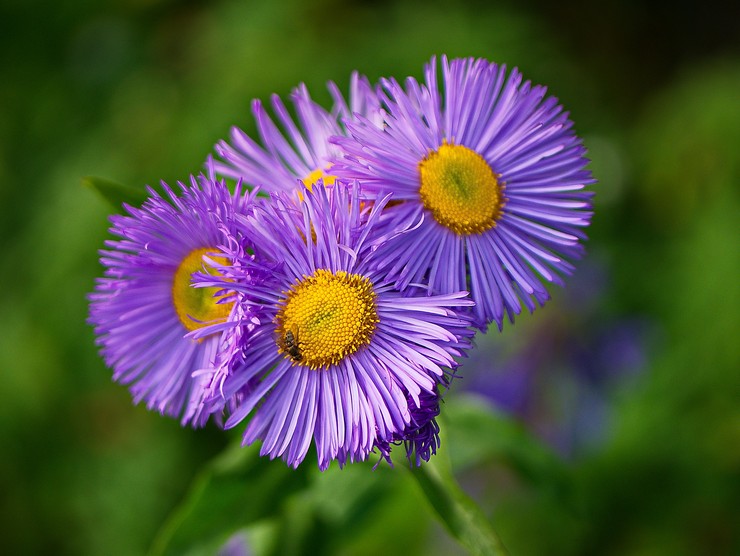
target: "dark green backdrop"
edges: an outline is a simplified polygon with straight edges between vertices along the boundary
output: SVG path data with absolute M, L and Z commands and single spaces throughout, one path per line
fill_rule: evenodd
M 165 517 L 182 498 L 197 469 L 228 442 L 216 427 L 194 432 L 131 404 L 127 389 L 114 383 L 94 348 L 85 299 L 100 271 L 96 253 L 105 239 L 110 206 L 80 183 L 84 175 L 104 176 L 133 186 L 188 178 L 233 123 L 253 131 L 248 101 L 286 93 L 303 80 L 319 101 L 328 102 L 324 83 L 331 78 L 345 88 L 353 68 L 375 79 L 384 75 L 419 77 L 430 55 L 481 56 L 517 67 L 563 101 L 589 149 L 596 185 L 596 211 L 586 257 L 572 281 L 548 306 L 514 326 L 478 339 L 479 350 L 448 397 L 450 407 L 465 388 L 512 401 L 486 380 L 506 363 L 537 355 L 525 402 L 512 403 L 511 419 L 548 444 L 565 464 L 570 494 L 562 496 L 546 474 L 532 481 L 495 453 L 460 473 L 460 481 L 492 518 L 512 554 L 719 555 L 740 552 L 740 295 L 738 234 L 740 166 L 740 28 L 727 3 L 506 1 L 496 2 L 302 0 L 191 2 L 161 0 L 71 1 L 5 0 L 0 9 L 0 422 L 0 551 L 6 554 L 127 555 L 145 552 Z M 446 554 L 461 550 L 441 531 L 415 488 L 380 470 L 390 486 L 353 534 L 327 546 L 338 553 Z M 354 474 L 372 473 L 359 465 L 335 480 L 346 489 Z M 269 524 L 250 532 L 257 547 Z

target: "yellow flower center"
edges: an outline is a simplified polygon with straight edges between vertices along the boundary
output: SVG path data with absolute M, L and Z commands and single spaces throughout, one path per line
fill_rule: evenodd
M 210 255 L 218 250 L 214 248 L 200 248 L 192 251 L 182 260 L 175 273 L 172 290 L 173 301 L 177 315 L 185 328 L 190 331 L 196 330 L 214 322 L 224 321 L 228 316 L 233 303 L 216 303 L 221 298 L 214 295 L 220 289 L 215 287 L 199 288 L 191 286 L 191 280 L 193 273 L 206 271 L 213 275 L 218 275 L 217 271 L 204 264 L 203 256 L 208 254 L 209 258 L 222 264 L 228 264 L 228 258 Z
M 319 168 L 311 172 L 303 181 L 308 190 L 311 191 L 313 187 L 319 179 L 323 179 L 324 186 L 333 186 L 336 180 L 336 176 L 324 174 L 324 170 L 328 170 L 331 166 L 328 166 L 323 170 Z M 311 228 L 311 234 L 314 245 L 316 242 L 316 234 L 312 223 Z M 305 199 L 301 191 L 299 189 L 298 194 L 299 199 L 302 203 Z M 305 235 L 299 231 L 305 243 L 306 240 Z
M 476 152 L 464 146 L 445 143 L 419 163 L 420 181 L 420 197 L 425 208 L 431 212 L 436 221 L 459 235 L 477 234 L 482 233 L 495 226 L 497 220 L 500 216 L 504 201 L 503 188 L 489 164 Z
M 329 270 L 319 269 L 312 275 L 297 281 L 287 293 L 287 297 L 276 318 L 278 339 L 277 343 L 279 351 L 296 364 L 302 364 L 314 369 L 337 364 L 345 357 L 368 344 L 379 321 L 375 301 L 376 296 L 370 280 L 363 276 L 340 271 L 333 273 Z
M 336 176 L 331 175 L 324 173 L 330 169 L 328 165 L 325 169 L 319 168 L 314 170 L 307 176 L 303 179 L 303 182 L 309 191 L 311 191 L 313 187 L 319 179 L 323 179 L 324 186 L 330 186 L 334 184 L 336 180 Z

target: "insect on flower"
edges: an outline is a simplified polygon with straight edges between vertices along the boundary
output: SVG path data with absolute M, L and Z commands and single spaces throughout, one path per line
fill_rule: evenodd
M 299 345 L 298 331 L 296 327 L 296 331 L 288 330 L 285 334 L 283 340 L 284 349 L 287 354 L 290 355 L 293 360 L 297 362 L 302 360 L 302 356 Z

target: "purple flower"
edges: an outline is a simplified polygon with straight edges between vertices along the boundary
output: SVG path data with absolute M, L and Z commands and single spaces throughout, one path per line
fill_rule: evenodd
M 390 454 L 392 444 L 405 444 L 406 456 L 411 465 L 420 466 L 422 461 L 429 461 L 430 457 L 435 454 L 440 445 L 439 433 L 440 429 L 436 419 L 440 412 L 441 397 L 438 393 L 421 392 L 419 406 L 410 405 L 410 422 L 403 430 L 396 434 L 389 440 L 378 442 L 377 446 L 382 458 L 392 465 Z
M 230 536 L 227 540 L 218 550 L 216 556 L 252 556 L 254 553 L 251 547 L 248 535 L 244 531 L 240 531 Z
M 305 85 L 301 85 L 292 92 L 291 99 L 299 124 L 295 123 L 283 102 L 276 94 L 271 97 L 272 107 L 282 130 L 273 121 L 259 100 L 253 100 L 252 111 L 256 122 L 261 144 L 236 127 L 231 129 L 231 144 L 221 140 L 215 147 L 222 160 L 215 163 L 216 170 L 219 175 L 243 180 L 247 184 L 258 186 L 264 191 L 273 192 L 288 191 L 297 192 L 301 181 L 309 187 L 321 177 L 326 185 L 333 183 L 334 178 L 329 172 L 332 162 L 342 152 L 328 140 L 333 136 L 346 134 L 345 127 L 339 122 L 352 118 L 353 114 L 360 114 L 379 125 L 382 119 L 378 100 L 367 79 L 356 73 L 352 73 L 348 105 L 335 83 L 327 84 L 335 104 L 330 113 L 312 100 Z
M 239 185 L 232 195 L 223 183 L 202 175 L 197 178 L 191 177 L 190 187 L 180 183 L 181 196 L 177 196 L 165 183 L 166 199 L 150 188 L 150 197 L 141 208 L 124 206 L 129 215 L 113 215 L 110 232 L 120 239 L 106 241 L 107 250 L 101 250 L 101 262 L 105 269 L 103 278 L 97 279 L 95 290 L 90 296 L 90 324 L 94 327 L 101 353 L 117 381 L 129 385 L 135 402 L 145 401 L 148 408 L 169 416 L 180 417 L 182 424 L 203 425 L 209 415 L 202 415 L 201 400 L 208 378 L 198 372 L 218 364 L 223 337 L 215 331 L 199 340 L 185 336 L 208 325 L 226 321 L 231 311 L 244 311 L 244 307 L 234 308 L 233 300 L 212 288 L 198 289 L 191 286 L 192 274 L 205 269 L 204 256 L 223 263 L 227 261 L 219 249 L 223 236 L 223 227 L 235 234 L 234 217 L 252 210 L 253 196 L 243 193 Z
M 522 335 L 507 337 L 497 334 L 480 337 L 470 358 L 455 371 L 465 379 L 461 385 L 463 389 L 485 397 L 502 410 L 518 418 L 564 456 L 573 456 L 604 442 L 608 435 L 607 425 L 612 417 L 612 404 L 615 394 L 621 391 L 637 373 L 644 371 L 648 339 L 653 333 L 649 321 L 633 317 L 604 322 L 602 315 L 584 313 L 584 307 L 577 307 L 575 312 L 549 314 Z
M 380 97 L 387 111 L 384 128 L 361 117 L 346 123 L 350 136 L 334 138 L 347 157 L 332 168 L 337 177 L 359 179 L 368 195 L 394 195 L 385 217 L 395 226 L 416 223 L 389 241 L 386 249 L 394 263 L 388 271 L 402 288 L 411 283 L 424 283 L 432 294 L 469 290 L 475 305 L 473 311 L 480 329 L 495 321 L 501 328 L 505 313 L 511 321 L 526 306 L 530 311 L 550 298 L 543 282 L 563 283 L 560 276 L 574 270 L 569 260 L 582 256 L 583 227 L 591 221 L 590 193 L 581 190 L 593 182 L 579 137 L 572 132 L 572 123 L 555 98 L 546 96 L 546 88 L 523 81 L 520 73 L 481 59 L 454 59 L 442 58 L 442 83 L 438 85 L 436 59 L 426 67 L 424 85 L 408 77 L 405 90 L 395 79 L 382 80 Z
M 253 257 L 236 248 L 231 254 L 234 267 L 220 269 L 222 277 L 204 277 L 201 286 L 231 288 L 253 307 L 259 307 L 259 323 L 243 339 L 240 358 L 233 367 L 213 378 L 224 400 L 239 395 L 239 402 L 225 424 L 230 428 L 251 416 L 244 435 L 244 444 L 262 440 L 261 454 L 283 458 L 291 467 L 299 465 L 314 442 L 320 468 L 325 470 L 333 459 L 344 464 L 365 459 L 375 446 L 397 441 L 411 426 L 418 411 L 428 414 L 429 397 L 436 398 L 437 389 L 466 347 L 472 332 L 469 320 L 456 313 L 471 304 L 465 291 L 436 296 L 408 296 L 395 289 L 375 267 L 385 247 L 373 233 L 387 198 L 368 206 L 360 197 L 357 184 L 349 188 L 339 181 L 329 190 L 319 181 L 311 190 L 302 189 L 303 202 L 297 204 L 292 195 L 278 195 L 256 208 L 251 216 L 239 219 L 239 231 L 254 247 Z M 245 283 L 242 276 L 257 272 L 268 275 L 264 283 Z

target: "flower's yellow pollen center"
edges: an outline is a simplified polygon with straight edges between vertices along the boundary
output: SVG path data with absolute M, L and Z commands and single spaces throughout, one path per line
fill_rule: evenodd
M 177 315 L 185 328 L 190 331 L 196 330 L 214 322 L 224 321 L 228 316 L 233 303 L 216 303 L 221 298 L 214 295 L 220 289 L 215 287 L 197 288 L 190 285 L 193 273 L 206 271 L 213 275 L 218 275 L 217 271 L 204 264 L 203 256 L 208 255 L 210 259 L 222 264 L 228 264 L 228 260 L 224 257 L 211 255 L 218 249 L 212 248 L 200 248 L 192 251 L 182 260 L 175 273 L 172 290 L 173 301 Z
M 503 188 L 489 164 L 476 152 L 464 146 L 445 143 L 419 163 L 420 181 L 420 197 L 425 208 L 431 212 L 436 221 L 459 235 L 480 234 L 494 227 L 500 216 L 504 201 Z
M 318 168 L 309 173 L 302 181 L 310 192 L 319 179 L 323 179 L 323 184 L 326 186 L 333 186 L 336 180 L 336 176 L 326 174 L 330 167 L 328 165 L 325 169 Z M 304 201 L 303 193 L 299 190 L 298 195 L 301 202 Z
M 330 166 L 328 166 L 324 169 L 318 168 L 310 173 L 303 181 L 304 184 L 309 191 L 311 191 L 313 187 L 319 179 L 323 179 L 323 184 L 326 186 L 333 186 L 336 180 L 336 176 L 324 174 L 329 170 Z M 311 224 L 311 234 L 313 243 L 315 244 L 317 239 L 314 227 Z M 302 203 L 305 200 L 302 191 L 298 190 L 298 195 L 299 199 Z M 305 242 L 307 237 L 300 231 L 299 232 Z
M 336 180 L 336 176 L 325 173 L 330 169 L 330 165 L 325 168 L 318 168 L 314 170 L 307 176 L 302 180 L 309 192 L 319 179 L 323 179 L 324 186 L 333 186 Z
M 339 363 L 342 359 L 368 344 L 379 321 L 375 302 L 376 296 L 370 280 L 363 276 L 340 271 L 335 273 L 324 269 L 318 269 L 310 276 L 305 276 L 292 286 L 276 317 L 278 350 L 296 364 L 302 364 L 314 369 L 327 367 Z

